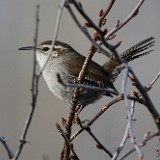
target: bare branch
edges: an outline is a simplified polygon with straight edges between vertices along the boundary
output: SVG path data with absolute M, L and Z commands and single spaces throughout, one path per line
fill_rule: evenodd
M 102 108 L 94 117 L 95 118 L 93 118 L 89 121 L 90 122 L 85 125 L 87 126 L 91 126 L 101 115 L 113 105 L 120 101 L 124 100 L 124 99 L 123 95 L 120 95 L 117 97 L 109 103 Z M 84 131 L 85 130 L 81 128 L 81 129 L 75 132 L 71 137 L 71 141 L 73 141 L 80 133 Z M 127 97 L 128 99 L 136 101 L 140 103 L 140 104 L 144 104 L 143 100 L 135 98 L 135 97 L 127 95 L 129 96 Z
M 127 129 L 128 128 L 131 140 L 132 143 L 136 150 L 138 154 L 139 159 L 142 159 L 143 155 L 142 151 L 140 149 L 137 144 L 136 137 L 134 134 L 133 127 L 133 116 L 131 108 L 129 104 L 126 91 L 127 86 L 128 72 L 129 74 L 128 69 L 128 67 L 125 63 L 124 66 L 125 64 L 124 75 L 122 82 L 122 92 L 124 96 L 124 100 L 127 112 L 128 118 L 128 125 Z
M 103 22 L 106 16 L 107 16 L 115 2 L 115 0 L 110 0 L 109 6 L 107 7 L 106 11 L 102 13 L 102 16 L 100 16 L 99 23 L 99 27 L 102 27 L 104 23 Z
M 97 144 L 98 145 L 96 145 L 98 149 L 101 149 L 107 153 L 107 155 L 109 155 L 112 159 L 113 156 L 111 152 L 105 147 L 104 146 L 93 133 L 91 130 L 90 126 L 85 126 L 85 128 L 81 125 L 80 125 L 83 129 L 87 131 L 90 136 L 94 139 Z
M 133 10 L 122 23 L 119 23 L 119 25 L 116 25 L 115 28 L 114 28 L 109 32 L 106 34 L 105 38 L 108 39 L 109 39 L 109 37 L 113 35 L 124 26 L 134 17 L 138 14 L 140 8 L 144 2 L 146 0 L 140 0 L 136 6 Z
M 152 116 L 158 129 L 160 129 L 160 118 L 159 114 L 150 98 L 145 88 L 141 83 L 134 73 L 132 69 L 130 67 L 129 69 L 129 76 L 131 80 L 142 95 L 145 100 L 147 109 L 148 109 Z
M 11 160 L 14 156 L 14 154 L 7 143 L 4 137 L 0 137 L 0 142 L 2 143 L 8 154 L 8 156 Z
M 140 148 L 144 147 L 147 143 L 148 141 L 157 136 L 159 136 L 159 132 L 160 131 L 156 132 L 146 137 L 139 145 Z M 119 158 L 119 160 L 123 160 L 124 159 L 132 153 L 136 151 L 136 149 L 134 148 L 132 149 L 131 149 L 125 153 L 122 157 Z
M 71 2 L 75 7 L 77 10 L 86 21 L 90 24 L 91 24 L 91 25 L 95 30 L 96 31 L 102 35 L 103 35 L 103 32 L 93 21 L 86 13 L 83 9 L 81 5 L 79 5 L 79 3 L 75 0 L 70 0 L 70 4 Z
M 158 79 L 160 76 L 160 71 L 148 86 L 147 84 L 147 88 L 146 86 L 147 89 L 151 89 L 154 84 Z
M 80 29 L 92 44 L 100 51 L 105 55 L 108 57 L 111 57 L 111 53 L 108 52 L 108 51 L 101 47 L 101 44 L 96 42 L 91 36 L 88 31 L 86 27 L 81 25 L 77 18 L 76 17 L 72 9 L 69 4 L 65 3 L 67 4 L 65 5 L 74 21 Z
M 130 137 L 129 130 L 130 125 L 130 121 L 129 119 L 127 125 L 124 135 L 120 144 L 116 150 L 116 151 L 112 159 L 112 160 L 116 160 L 119 155 L 124 147 L 126 142 Z M 133 117 L 134 111 L 135 101 L 133 101 L 132 103 L 131 110 L 131 114 L 132 120 L 133 122 Z
M 67 125 L 66 130 L 68 137 L 69 140 L 70 138 L 71 133 L 72 125 L 74 119 L 76 108 L 76 101 L 78 97 L 79 91 L 79 89 L 77 88 L 75 88 L 72 101 L 73 103 L 73 104 L 68 115 Z M 88 55 L 85 60 L 81 70 L 78 77 L 78 82 L 81 83 L 82 83 L 83 80 L 88 66 L 89 66 L 89 64 L 95 51 L 95 47 L 92 45 L 89 53 L 88 54 Z M 64 148 L 62 152 L 63 153 L 67 154 L 67 158 L 70 154 L 70 148 L 68 148 L 68 147 L 65 142 L 64 147 Z M 65 150 L 67 151 L 64 151 Z
M 58 34 L 63 8 L 66 7 L 75 22 L 81 30 L 87 37 L 90 41 L 92 43 L 85 61 L 79 74 L 78 79 L 78 84 L 68 83 L 64 83 L 58 74 L 58 79 L 60 83 L 67 87 L 74 87 L 73 104 L 69 110 L 68 119 L 64 122 L 65 130 L 64 132 L 58 123 L 56 125 L 58 130 L 64 139 L 65 140 L 64 147 L 61 154 L 61 160 L 68 159 L 74 159 L 79 160 L 79 159 L 73 148 L 73 144 L 71 143 L 82 131 L 86 130 L 89 134 L 96 142 L 98 147 L 104 150 L 108 155 L 114 159 L 117 159 L 125 144 L 129 137 L 134 146 L 134 150 L 136 150 L 140 159 L 142 159 L 143 155 L 140 148 L 141 146 L 137 144 L 136 138 L 134 134 L 133 121 L 133 117 L 135 101 L 137 101 L 142 104 L 146 105 L 148 109 L 151 113 L 154 119 L 158 129 L 160 129 L 160 119 L 159 114 L 155 108 L 147 93 L 146 88 L 142 86 L 138 79 L 132 70 L 128 65 L 123 62 L 116 49 L 120 44 L 120 42 L 115 45 L 113 45 L 107 42 L 112 38 L 114 38 L 114 34 L 129 22 L 133 17 L 137 15 L 139 9 L 145 0 L 140 0 L 136 7 L 134 9 L 122 23 L 118 20 L 115 27 L 109 33 L 106 28 L 103 31 L 101 27 L 106 23 L 106 18 L 116 0 L 111 0 L 105 12 L 101 9 L 101 14 L 99 20 L 99 25 L 95 24 L 94 22 L 87 14 L 83 9 L 82 4 L 76 0 L 62 0 L 58 12 L 55 30 L 53 37 L 51 49 L 47 59 L 44 65 L 38 74 L 36 74 L 36 54 L 34 56 L 33 78 L 32 81 L 32 106 L 24 128 L 21 138 L 21 142 L 19 148 L 14 156 L 13 160 L 17 160 L 26 141 L 26 137 L 33 115 L 37 101 L 39 80 L 46 66 L 54 48 L 54 44 Z M 109 108 L 114 104 L 124 99 L 128 117 L 128 123 L 124 135 L 120 144 L 117 150 L 113 156 L 111 152 L 106 149 L 103 145 L 93 133 L 90 128 L 91 125 Z M 124 76 L 122 82 L 122 95 L 110 89 L 85 85 L 83 83 L 84 78 L 88 67 L 90 63 L 93 56 L 97 50 L 99 50 L 106 54 L 110 58 L 114 58 L 117 63 L 124 65 Z M 100 112 L 99 112 L 85 125 L 80 124 L 81 129 L 72 135 L 72 127 L 74 120 L 76 112 L 76 103 L 80 91 L 79 88 L 85 88 L 89 90 L 94 90 L 103 91 L 119 96 L 102 108 Z M 127 85 L 128 75 L 142 95 L 143 99 L 136 96 L 127 95 Z M 87 28 L 82 26 L 75 15 L 71 7 L 71 3 L 82 17 L 87 21 L 86 24 L 94 29 L 93 39 Z M 39 17 L 37 16 L 37 23 L 35 37 L 35 46 L 37 45 L 37 41 L 38 27 Z M 154 80 L 153 80 L 148 88 L 152 86 L 159 77 L 160 73 L 159 73 Z M 132 108 L 129 104 L 129 99 L 134 101 Z M 38 15 L 40 9 L 37 9 L 37 15 Z M 130 150 L 126 155 L 131 152 Z M 104 45 L 102 49 L 102 45 Z M 71 152 L 73 155 L 72 157 Z M 35 48 L 35 54 L 36 50 Z
M 19 147 L 14 155 L 13 160 L 17 160 L 19 157 L 24 146 L 25 143 L 26 145 L 26 138 L 30 125 L 31 124 L 33 115 L 35 110 L 36 104 L 38 93 L 38 80 L 36 74 L 36 64 L 37 66 L 36 59 L 36 50 L 38 34 L 39 22 L 39 7 L 41 6 L 37 5 L 36 18 L 35 36 L 34 43 L 35 47 L 33 48 L 35 48 L 34 53 L 35 51 L 33 61 L 33 68 L 32 85 L 32 90 L 31 88 L 32 96 L 32 101 L 30 110 L 24 126 L 24 128 L 22 132 L 20 140 L 20 144 Z
M 73 101 L 72 99 L 73 104 L 69 113 L 68 117 L 67 126 L 66 130 L 67 130 L 68 139 L 70 139 L 72 124 L 75 114 L 76 105 L 75 104 L 77 103 L 75 103 L 78 97 L 79 91 L 79 89 L 77 88 L 75 88 L 73 96 Z M 90 62 L 93 56 L 96 51 L 96 49 L 94 45 L 92 44 L 89 50 L 88 56 L 86 58 L 83 65 L 78 77 L 78 83 L 82 83 L 86 72 Z M 75 5 L 76 8 L 85 19 L 89 21 L 86 22 L 92 21 L 91 20 L 88 15 L 84 12 L 81 5 L 74 0 L 75 1 L 68 1 L 71 2 Z M 65 143 L 63 151 L 61 152 L 67 154 L 67 158 L 70 153 L 70 149 L 68 148 L 66 144 Z M 73 11 L 72 13 L 70 8 L 70 12 L 76 22 L 78 22 L 73 13 Z M 102 33 L 100 34 L 103 34 L 101 30 L 102 29 L 99 29 L 96 25 L 94 27 L 100 32 Z M 79 25 L 80 27 L 80 23 L 76 23 Z
M 66 142 L 66 143 L 71 150 L 74 156 L 74 158 L 75 160 L 79 160 L 79 159 L 73 148 L 73 144 L 71 144 L 66 134 L 62 129 L 58 123 L 56 123 L 56 128 L 57 128 L 59 132 L 62 136 Z

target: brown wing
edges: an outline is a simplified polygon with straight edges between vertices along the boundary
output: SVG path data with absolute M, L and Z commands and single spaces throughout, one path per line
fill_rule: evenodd
M 109 79 L 103 72 L 100 65 L 92 61 L 91 61 L 88 68 L 85 76 L 84 83 L 89 84 L 87 85 L 91 85 L 98 86 L 99 84 L 99 82 L 103 84 L 103 86 L 107 88 L 111 88 L 115 90 L 116 90 L 113 84 Z M 85 57 L 77 53 L 75 55 L 75 52 L 72 56 L 72 61 L 69 57 L 65 62 L 67 64 L 69 73 L 74 76 L 77 77 L 78 77 L 79 73 L 80 72 L 82 67 L 85 60 Z M 73 63 L 73 59 L 77 61 L 77 63 Z

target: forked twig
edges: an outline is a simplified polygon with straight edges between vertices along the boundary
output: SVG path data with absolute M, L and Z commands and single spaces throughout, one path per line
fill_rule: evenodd
M 124 73 L 122 81 L 122 92 L 124 96 L 125 107 L 126 107 L 128 119 L 128 124 L 127 126 L 130 138 L 132 143 L 138 154 L 138 158 L 141 159 L 143 158 L 143 153 L 140 149 L 137 143 L 135 133 L 134 135 L 133 126 L 133 114 L 132 110 L 133 111 L 131 106 L 130 106 L 128 101 L 126 89 L 127 87 L 127 82 L 129 70 L 129 66 L 126 64 L 123 65 L 125 66 Z
M 129 76 L 131 80 L 139 91 L 144 99 L 146 104 L 147 109 L 148 109 L 151 114 L 158 129 L 160 130 L 160 117 L 159 113 L 154 105 L 147 92 L 145 88 L 141 83 L 131 68 L 129 68 Z
M 86 27 L 81 25 L 73 11 L 69 4 L 65 3 L 67 4 L 65 5 L 74 21 L 76 23 L 79 28 L 84 34 L 93 45 L 100 51 L 108 57 L 111 57 L 111 53 L 110 53 L 105 49 L 101 47 L 101 44 L 96 42 L 89 33 Z
M 75 103 L 78 98 L 79 93 L 79 89 L 77 88 L 75 88 L 73 96 L 73 104 L 69 112 L 68 117 L 66 130 L 68 137 L 69 141 L 70 139 L 72 126 L 73 120 L 75 115 L 76 103 Z M 89 50 L 89 52 L 85 60 L 81 70 L 78 77 L 78 83 L 82 83 L 85 76 L 85 74 L 86 72 L 90 62 L 93 56 L 96 51 L 96 49 L 94 45 L 92 44 Z M 86 19 L 87 20 L 91 21 L 90 17 L 83 11 L 82 6 L 75 1 L 77 0 L 69 1 L 70 2 L 72 2 L 76 8 L 80 13 L 82 15 L 83 15 Z M 67 157 L 69 157 L 70 153 L 70 150 L 66 143 L 65 143 L 63 148 L 62 153 L 65 153 L 67 156 L 66 157 L 62 156 L 62 159 Z M 103 34 L 100 28 L 96 25 L 95 26 L 94 25 L 95 29 L 96 30 L 98 31 L 101 32 L 101 34 Z M 76 22 L 77 22 L 77 20 L 73 14 L 73 12 L 69 9 L 70 12 Z M 68 4 L 68 8 L 70 8 L 69 5 L 69 3 Z M 77 23 L 78 25 L 81 23 Z M 66 4 L 67 6 L 67 3 Z
M 113 156 L 112 160 L 116 160 L 121 152 L 125 145 L 125 144 L 130 137 L 129 132 L 129 125 L 130 127 L 129 123 L 131 122 L 128 121 L 126 129 L 124 135 L 120 144 L 116 150 L 116 151 Z M 133 118 L 134 110 L 135 101 L 132 102 L 131 113 L 131 115 Z
M 158 131 L 154 133 L 150 135 L 149 135 L 140 143 L 138 147 L 142 148 L 143 147 L 147 144 L 148 141 L 155 137 L 160 135 L 159 132 L 160 131 Z M 129 150 L 124 154 L 124 155 L 119 158 L 119 160 L 123 160 L 127 157 L 132 153 L 136 151 L 136 150 L 137 149 L 133 148 Z
M 117 97 L 102 108 L 89 122 L 84 126 L 84 128 L 83 128 L 82 128 L 74 133 L 73 134 L 71 137 L 71 141 L 73 141 L 80 133 L 84 131 L 84 129 L 85 128 L 88 127 L 86 126 L 91 126 L 97 119 L 101 117 L 102 114 L 106 111 L 113 105 L 120 101 L 124 100 L 124 99 L 123 95 L 120 95 Z M 137 100 L 133 98 L 134 97 L 128 96 L 129 100 L 131 97 L 131 100 Z
M 140 8 L 144 2 L 146 0 L 140 0 L 136 6 L 133 10 L 122 23 L 119 23 L 119 25 L 116 25 L 115 28 L 114 28 L 109 32 L 106 34 L 105 38 L 108 39 L 110 39 L 108 38 L 114 34 L 123 27 L 133 18 L 138 14 Z
M 62 129 L 58 123 L 56 123 L 56 127 L 58 130 L 60 134 L 61 134 L 69 148 L 70 148 L 74 156 L 74 158 L 75 160 L 79 160 L 79 159 L 73 148 L 73 144 L 71 144 L 69 140 L 67 135 L 66 134 Z
M 79 119 L 78 123 L 79 122 L 80 127 L 86 131 L 94 140 L 97 144 L 97 146 L 96 144 L 97 148 L 103 150 L 105 153 L 106 151 L 106 154 L 110 156 L 112 159 L 113 156 L 111 152 L 103 145 L 93 133 L 91 130 L 90 126 L 87 125 L 83 126 L 80 121 Z

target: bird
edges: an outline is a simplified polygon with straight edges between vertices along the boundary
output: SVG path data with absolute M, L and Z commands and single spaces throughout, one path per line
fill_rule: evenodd
M 50 57 L 46 66 L 43 71 L 43 76 L 46 83 L 50 91 L 57 97 L 72 104 L 73 104 L 73 96 L 74 88 L 69 87 L 65 87 L 62 83 L 60 83 L 58 79 L 57 74 L 61 77 L 61 80 L 65 83 L 74 83 L 77 81 L 79 73 L 80 72 L 86 57 L 81 54 L 75 50 L 72 46 L 64 42 L 56 40 L 52 51 L 52 55 Z M 102 66 L 95 62 L 96 61 L 91 61 L 88 67 L 82 83 L 83 84 L 91 86 L 100 87 L 117 91 L 114 85 L 115 80 L 121 72 L 118 62 L 113 58 L 112 58 L 102 65 Z M 152 52 L 154 50 L 147 50 L 153 46 L 155 42 L 154 37 L 150 37 L 143 40 L 129 48 L 120 54 L 121 59 L 126 63 L 127 63 Z M 78 97 L 75 103 L 81 106 L 86 106 L 95 102 L 104 96 L 113 96 L 112 94 L 105 91 L 95 90 L 90 90 L 83 88 L 79 93 Z M 52 40 L 47 40 L 36 46 L 36 58 L 39 64 L 40 68 L 42 68 L 47 59 L 52 44 Z M 26 47 L 22 47 L 18 50 L 35 50 L 35 47 L 31 46 Z

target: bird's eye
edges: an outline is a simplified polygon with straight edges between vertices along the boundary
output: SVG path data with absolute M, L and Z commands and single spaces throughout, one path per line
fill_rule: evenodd
M 43 50 L 44 51 L 46 52 L 47 51 L 51 48 L 48 47 L 44 47 Z

